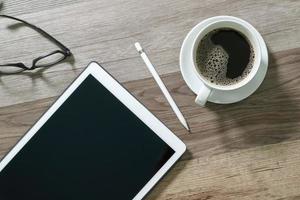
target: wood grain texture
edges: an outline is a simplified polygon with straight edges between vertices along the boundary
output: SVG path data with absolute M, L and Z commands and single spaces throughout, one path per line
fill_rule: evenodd
M 140 100 L 180 138 L 187 144 L 188 150 L 183 157 L 150 194 L 147 199 L 191 200 L 240 199 L 272 199 L 289 200 L 300 199 L 300 55 L 300 2 L 291 0 L 283 1 L 276 0 L 268 1 L 187 0 L 143 1 L 132 0 L 128 1 L 115 0 L 63 1 L 10 0 L 3 2 L 0 12 L 21 17 L 43 28 L 70 47 L 74 54 L 74 59 L 45 70 L 13 76 L 0 76 L 0 154 L 2 158 L 46 110 L 91 60 L 97 60 L 131 92 Z M 180 46 L 185 36 L 191 28 L 205 18 L 222 14 L 233 15 L 245 19 L 254 25 L 262 34 L 268 46 L 270 54 L 270 64 L 266 78 L 260 88 L 246 100 L 232 105 L 219 105 L 208 103 L 207 107 L 201 108 L 194 104 L 195 95 L 191 92 L 184 82 L 179 71 L 178 61 Z M 0 19 L 0 50 L 1 62 L 22 61 L 30 63 L 32 59 L 57 48 L 32 30 L 25 27 L 18 26 L 7 20 Z M 188 135 L 181 125 L 133 47 L 133 43 L 138 40 L 144 46 L 172 95 L 191 126 L 192 134 Z
M 188 89 L 178 72 L 164 75 L 163 79 L 190 123 L 192 134 L 187 134 L 176 118 L 153 79 L 149 78 L 125 83 L 125 87 L 130 91 L 187 144 L 188 151 L 180 161 L 149 195 L 148 199 L 256 199 L 298 199 L 300 195 L 300 159 L 299 155 L 300 137 L 300 109 L 298 104 L 300 96 L 299 58 L 300 48 L 281 52 L 271 55 L 271 61 L 267 77 L 258 91 L 244 101 L 229 106 L 210 104 L 205 108 L 201 108 L 191 103 L 195 97 Z M 1 155 L 7 152 L 53 102 L 57 98 L 48 98 L 31 102 L 0 108 L 1 143 L 0 150 Z
M 2 13 L 16 15 L 43 28 L 60 40 L 74 52 L 74 60 L 70 64 L 64 63 L 43 71 L 40 76 L 36 76 L 33 82 L 30 73 L 26 76 L 16 76 L 2 77 L 0 106 L 6 106 L 53 96 L 60 94 L 63 90 L 91 60 L 97 60 L 121 82 L 146 78 L 150 76 L 141 60 L 138 56 L 133 45 L 137 41 L 141 42 L 156 66 L 160 74 L 164 74 L 179 71 L 178 60 L 181 43 L 191 28 L 204 19 L 216 15 L 232 15 L 243 18 L 253 24 L 262 34 L 271 52 L 275 52 L 300 47 L 300 20 L 299 1 L 288 0 L 284 1 L 279 0 L 267 1 L 246 1 L 206 0 L 202 1 L 192 0 L 183 1 L 179 0 L 164 0 L 144 1 L 132 0 L 128 1 L 118 0 L 111 1 L 107 0 L 100 1 L 96 0 L 80 1 L 34 1 L 8 0 L 3 3 Z M 13 61 L 22 61 L 30 63 L 32 59 L 57 48 L 38 34 L 26 27 L 13 28 L 9 25 L 15 22 L 0 19 L 0 53 L 2 62 Z

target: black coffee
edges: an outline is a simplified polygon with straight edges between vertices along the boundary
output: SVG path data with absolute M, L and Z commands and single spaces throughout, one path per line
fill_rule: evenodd
M 249 74 L 253 66 L 254 57 L 254 53 L 253 48 L 248 40 L 243 34 L 235 30 L 231 29 L 217 29 L 205 35 L 200 42 L 197 51 L 196 59 L 197 65 L 202 75 L 208 80 L 213 83 L 220 85 L 231 85 L 241 81 Z

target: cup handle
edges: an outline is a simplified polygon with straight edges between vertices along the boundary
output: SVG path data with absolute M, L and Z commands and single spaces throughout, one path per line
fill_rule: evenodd
M 204 84 L 203 84 L 195 100 L 195 104 L 196 103 L 201 106 L 204 106 L 206 104 L 207 100 L 211 93 L 211 88 L 208 87 Z

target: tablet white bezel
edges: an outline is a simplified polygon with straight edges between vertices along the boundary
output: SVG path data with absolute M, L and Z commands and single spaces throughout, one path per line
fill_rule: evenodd
M 132 200 L 139 200 L 143 198 L 150 190 L 171 167 L 181 156 L 185 152 L 186 148 L 185 144 L 180 140 L 160 121 L 135 98 L 123 87 L 110 75 L 100 66 L 96 62 L 92 62 L 81 74 L 65 91 L 58 99 L 49 109 L 35 124 L 24 136 L 3 159 L 0 163 L 0 173 L 4 168 L 13 158 L 25 145 L 46 122 L 65 101 L 90 74 L 92 75 L 105 87 L 151 129 L 164 141 L 176 152 L 173 155 L 161 168 L 149 181 L 136 195 Z

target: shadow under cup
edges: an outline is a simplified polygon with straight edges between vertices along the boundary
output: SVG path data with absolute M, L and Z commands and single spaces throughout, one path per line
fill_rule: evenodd
M 192 45 L 192 59 L 193 67 L 194 71 L 203 83 L 211 90 L 234 90 L 242 87 L 251 81 L 256 74 L 261 64 L 261 49 L 259 41 L 255 34 L 255 29 L 251 25 L 244 21 L 240 19 L 232 19 L 230 20 L 220 20 L 209 24 L 204 27 L 198 34 Z M 198 47 L 202 39 L 209 33 L 217 29 L 226 29 L 226 28 L 235 30 L 245 36 L 250 43 L 253 49 L 254 55 L 253 67 L 250 72 L 245 78 L 238 82 L 231 85 L 218 85 L 207 80 L 201 73 L 197 66 L 196 58 L 197 52 Z M 200 95 L 202 94 L 198 94 L 198 96 Z

